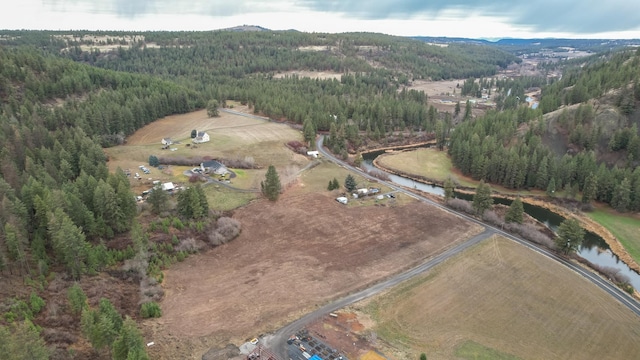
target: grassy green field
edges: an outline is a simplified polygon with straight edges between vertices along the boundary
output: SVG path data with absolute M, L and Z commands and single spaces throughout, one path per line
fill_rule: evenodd
M 597 210 L 586 214 L 591 218 L 609 230 L 621 243 L 633 259 L 638 263 L 640 263 L 640 237 L 639 233 L 640 227 L 640 219 L 615 213 L 610 210 Z
M 595 285 L 559 264 L 507 239 L 493 237 L 436 267 L 426 274 L 411 280 L 359 306 L 375 323 L 371 328 L 388 348 L 381 349 L 384 353 L 397 354 L 396 358 L 417 359 L 422 352 L 431 359 L 636 359 L 640 351 L 640 318 Z
M 466 341 L 458 347 L 455 351 L 455 356 L 461 359 L 472 360 L 518 360 L 519 358 L 511 355 L 500 352 L 494 349 L 489 348 L 475 342 L 471 341 Z
M 396 171 L 423 176 L 432 180 L 441 182 L 445 180 L 450 176 L 463 186 L 474 187 L 477 182 L 470 181 L 465 178 L 457 176 L 452 172 L 453 169 L 451 161 L 445 152 L 430 148 L 421 148 L 414 150 L 404 151 L 385 154 L 378 158 L 379 165 Z

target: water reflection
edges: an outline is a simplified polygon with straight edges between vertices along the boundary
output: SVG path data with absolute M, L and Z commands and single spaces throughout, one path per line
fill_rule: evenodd
M 636 289 L 640 289 L 640 275 L 634 271 L 614 254 L 610 250 L 609 246 L 601 237 L 594 233 L 590 232 L 586 232 L 584 240 L 577 254 L 592 263 L 602 267 L 609 267 L 617 269 L 629 278 L 632 286 Z M 548 227 L 555 232 L 564 219 L 563 217 L 544 208 L 525 203 L 523 206 L 525 212 Z M 430 185 L 419 182 L 400 176 L 392 174 L 388 174 L 392 182 L 399 185 L 420 190 L 434 195 L 444 196 L 444 189 L 436 185 Z M 378 151 L 363 155 L 363 160 L 362 167 L 368 170 L 374 170 L 382 171 L 373 166 L 373 160 L 385 151 Z M 494 203 L 510 206 L 511 200 L 499 197 L 494 197 Z M 474 195 L 455 192 L 455 197 L 471 201 Z

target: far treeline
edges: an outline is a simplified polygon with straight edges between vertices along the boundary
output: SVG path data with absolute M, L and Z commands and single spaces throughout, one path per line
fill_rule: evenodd
M 567 197 L 574 198 L 581 192 L 583 204 L 596 200 L 609 204 L 619 211 L 640 211 L 640 137 L 638 131 L 640 110 L 640 50 L 629 50 L 608 55 L 586 66 L 568 70 L 560 80 L 542 89 L 541 110 L 530 110 L 525 107 L 501 112 L 492 111 L 473 122 L 464 122 L 451 134 L 449 152 L 455 166 L 465 174 L 513 189 L 535 188 L 545 190 L 549 195 L 564 190 Z M 553 141 L 564 143 L 571 152 L 559 153 L 553 150 Z M 600 111 L 592 105 L 591 99 L 597 99 L 598 107 L 609 109 L 605 112 Z M 552 141 L 552 132 L 566 135 Z M 563 106 L 564 110 L 543 116 L 543 112 L 553 112 Z

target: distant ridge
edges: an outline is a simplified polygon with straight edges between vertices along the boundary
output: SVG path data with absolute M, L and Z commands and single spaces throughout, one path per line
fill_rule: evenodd
M 269 31 L 271 31 L 272 30 L 256 25 L 240 25 L 242 26 L 237 26 L 229 28 L 219 29 L 222 31 L 227 31 L 246 32 Z

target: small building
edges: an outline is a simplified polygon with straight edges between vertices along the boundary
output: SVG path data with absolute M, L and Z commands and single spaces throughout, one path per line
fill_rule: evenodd
M 317 151 L 307 151 L 307 155 L 312 157 L 317 158 L 319 157 L 319 152 Z
M 194 139 L 192 139 L 192 142 L 197 144 L 201 143 L 205 143 L 210 141 L 210 137 L 209 137 L 208 133 L 204 132 L 205 131 L 200 131 Z
M 209 160 L 200 164 L 200 166 L 201 172 L 210 174 L 214 174 L 223 176 L 230 172 L 229 171 L 224 164 L 221 163 L 215 160 Z
M 172 144 L 174 143 L 172 142 L 171 138 L 163 138 L 161 141 L 162 145 L 167 146 L 171 145 Z
M 163 183 L 161 187 L 163 191 L 173 191 L 175 188 L 174 184 L 171 182 L 166 182 L 168 183 Z
M 342 204 L 347 204 L 348 200 L 346 197 L 340 197 L 336 198 L 336 200 L 337 201 Z

